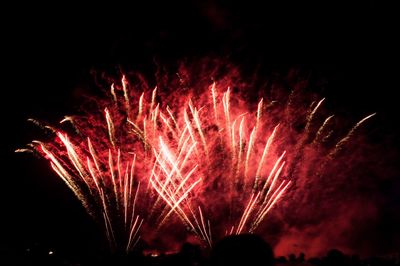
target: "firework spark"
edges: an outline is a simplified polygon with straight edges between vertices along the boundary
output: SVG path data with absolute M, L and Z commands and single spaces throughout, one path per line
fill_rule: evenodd
M 314 133 L 312 126 L 324 99 L 312 106 L 305 119 L 304 135 L 297 136 L 298 141 L 293 148 L 284 144 L 291 127 L 285 120 L 277 121 L 276 112 L 271 111 L 263 98 L 254 107 L 238 94 L 233 93 L 229 82 L 214 81 L 200 89 L 200 93 L 173 94 L 176 99 L 158 93 L 162 91 L 160 87 L 143 91 L 133 89 L 125 75 L 121 81 L 110 84 L 110 100 L 99 102 L 99 112 L 90 109 L 86 116 L 66 116 L 60 123 L 71 122 L 75 130 L 71 133 L 45 126 L 55 132 L 56 137 L 50 142 L 34 142 L 30 145 L 50 162 L 52 168 L 74 193 L 88 212 L 102 223 L 111 247 L 129 252 L 141 238 L 151 242 L 145 231 L 151 228 L 159 232 L 162 228 L 181 221 L 192 234 L 211 247 L 214 237 L 218 238 L 226 234 L 255 233 L 269 213 L 285 195 L 298 177 L 293 175 L 302 155 L 295 155 L 308 145 L 307 137 L 312 134 L 316 135 L 311 144 L 322 143 L 331 131 L 329 127 L 334 116 L 328 116 Z M 370 115 L 363 119 L 352 128 L 348 134 L 332 147 L 329 158 L 350 139 L 354 132 Z M 294 154 L 290 154 L 291 161 L 287 161 L 287 150 Z M 18 152 L 28 151 L 33 149 L 19 149 Z M 287 109 L 291 103 L 291 99 L 283 109 Z M 37 121 L 32 120 L 36 124 L 43 125 Z

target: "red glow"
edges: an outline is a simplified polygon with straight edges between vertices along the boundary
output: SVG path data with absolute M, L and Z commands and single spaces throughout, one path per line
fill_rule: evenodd
M 302 132 L 293 132 L 289 117 L 302 115 L 289 110 L 291 98 L 276 110 L 272 100 L 260 99 L 257 104 L 251 104 L 239 93 L 234 93 L 230 88 L 236 84 L 229 76 L 200 87 L 177 91 L 169 96 L 157 94 L 162 89 L 144 90 L 140 87 L 130 85 L 127 78 L 123 76 L 120 84 L 110 84 L 110 100 L 99 104 L 99 110 L 91 110 L 86 116 L 65 118 L 62 122 L 70 121 L 79 134 L 73 134 L 58 130 L 54 141 L 37 145 L 37 149 L 49 160 L 53 169 L 75 194 L 90 214 L 102 222 L 111 247 L 130 251 L 141 238 L 151 243 L 154 229 L 160 235 L 167 234 L 163 228 L 183 224 L 189 232 L 209 246 L 225 234 L 238 234 L 246 232 L 255 233 L 281 199 L 282 201 L 297 178 L 307 178 L 307 176 L 292 176 L 298 166 L 297 156 L 307 146 L 318 151 L 318 146 L 330 132 L 326 132 L 325 128 L 332 115 L 314 130 L 314 119 L 324 100 L 315 101 L 304 115 L 306 124 Z M 368 116 L 355 125 L 347 135 L 329 150 L 328 154 L 331 158 Z M 320 165 L 326 163 L 326 156 L 321 156 Z

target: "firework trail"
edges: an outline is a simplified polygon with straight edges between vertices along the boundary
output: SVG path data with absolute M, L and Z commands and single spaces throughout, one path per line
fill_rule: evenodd
M 306 115 L 304 132 L 295 136 L 296 145 L 287 144 L 291 126 L 271 108 L 273 101 L 260 100 L 255 104 L 248 103 L 240 93 L 233 93 L 229 77 L 184 91 L 180 90 L 168 95 L 157 88 L 141 90 L 131 86 L 124 75 L 121 80 L 110 85 L 109 100 L 97 100 L 98 110 L 90 110 L 83 116 L 66 116 L 60 123 L 70 122 L 74 130 L 71 134 L 46 125 L 56 136 L 54 140 L 47 142 L 34 141 L 28 148 L 16 151 L 35 151 L 48 160 L 52 168 L 74 193 L 90 215 L 102 223 L 111 248 L 128 252 L 133 249 L 141 238 L 151 243 L 150 231 L 162 232 L 163 228 L 180 223 L 207 245 L 212 246 L 213 240 L 228 234 L 253 233 L 258 229 L 268 215 L 299 177 L 294 175 L 303 158 L 302 149 L 322 142 L 331 132 L 330 126 L 333 116 L 327 117 L 317 130 L 313 129 L 314 120 L 324 99 L 317 101 Z M 352 128 L 348 134 L 332 147 L 327 157 L 331 157 L 349 140 L 356 130 L 370 115 L 363 119 Z M 42 126 L 40 122 L 33 120 L 35 124 Z M 316 136 L 309 141 L 311 135 Z

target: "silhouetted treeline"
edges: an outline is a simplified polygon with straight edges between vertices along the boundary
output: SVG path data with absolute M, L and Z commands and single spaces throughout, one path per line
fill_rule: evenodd
M 391 266 L 400 265 L 400 252 L 395 253 L 384 257 L 374 257 L 363 259 L 355 255 L 347 255 L 336 249 L 330 250 L 324 257 L 318 258 L 308 258 L 303 252 L 297 255 L 293 254 L 286 256 L 274 257 L 272 249 L 262 238 L 255 235 L 237 235 L 233 236 L 229 236 L 216 243 L 211 251 L 207 251 L 202 249 L 197 245 L 186 243 L 182 245 L 181 250 L 177 253 L 171 254 L 167 254 L 151 252 L 143 252 L 143 250 L 138 250 L 127 255 L 123 253 L 119 254 L 94 254 L 88 255 L 84 253 L 80 256 L 71 257 L 59 251 L 54 251 L 36 244 L 19 252 L 11 252 L 11 250 L 1 250 L 0 265 L 50 265 L 79 266 L 93 265 L 106 266 L 111 265 L 115 266 L 124 265 L 163 266 L 163 265 L 186 266 L 215 266 L 220 265 L 273 266 Z

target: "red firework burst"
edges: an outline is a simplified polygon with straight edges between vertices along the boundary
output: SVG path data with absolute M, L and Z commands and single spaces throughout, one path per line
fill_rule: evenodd
M 228 234 L 254 233 L 276 204 L 283 198 L 297 176 L 295 171 L 301 161 L 305 147 L 318 149 L 318 145 L 331 136 L 330 123 L 334 116 L 329 116 L 315 128 L 315 117 L 324 100 L 314 101 L 305 115 L 291 111 L 292 94 L 283 105 L 267 99 L 260 99 L 254 107 L 241 94 L 232 92 L 235 82 L 225 77 L 202 86 L 178 91 L 169 96 L 164 93 L 158 94 L 157 87 L 149 91 L 145 85 L 135 89 L 123 75 L 121 82 L 110 85 L 109 99 L 98 104 L 100 110 L 89 110 L 86 115 L 66 117 L 60 123 L 70 122 L 76 131 L 72 133 L 52 128 L 57 137 L 51 142 L 34 141 L 32 147 L 50 162 L 52 168 L 74 193 L 91 215 L 102 222 L 112 249 L 123 249 L 129 252 L 141 238 L 151 242 L 152 231 L 160 232 L 163 228 L 181 221 L 189 232 L 211 247 L 213 240 Z M 361 124 L 374 114 L 361 119 L 344 137 L 339 139 L 317 163 L 321 172 L 324 166 L 347 141 Z M 305 124 L 301 132 L 293 132 L 291 117 L 305 116 Z

